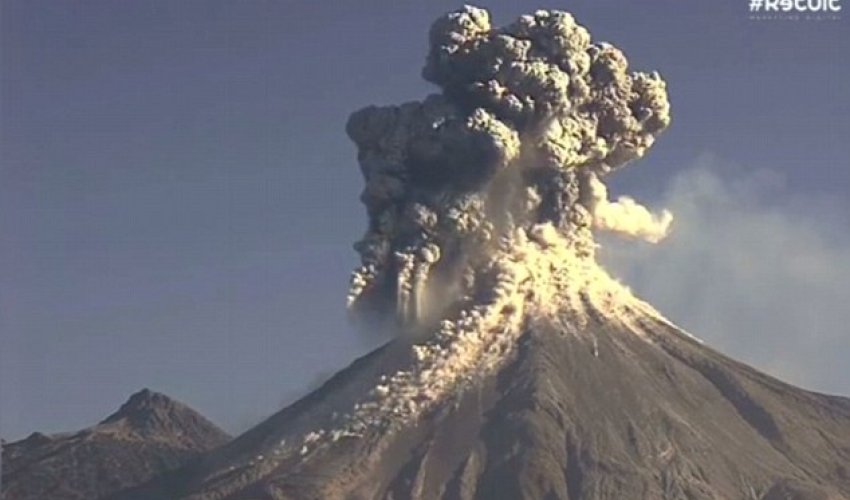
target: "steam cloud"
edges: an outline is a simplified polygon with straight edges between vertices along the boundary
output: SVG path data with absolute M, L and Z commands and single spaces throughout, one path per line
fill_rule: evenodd
M 636 202 L 632 197 L 622 196 L 613 202 L 608 200 L 607 187 L 594 176 L 589 176 L 590 204 L 589 208 L 596 227 L 640 238 L 652 243 L 656 243 L 667 236 L 673 219 L 672 213 L 667 210 L 662 211 L 660 215 L 653 214 L 645 207 Z
M 607 43 L 592 43 L 589 32 L 564 11 L 537 11 L 501 28 L 491 26 L 488 11 L 468 6 L 437 19 L 429 33 L 430 47 L 422 77 L 440 87 L 441 93 L 398 106 L 368 107 L 351 115 L 346 130 L 358 149 L 358 158 L 366 185 L 361 197 L 370 217 L 368 231 L 355 246 L 363 263 L 353 274 L 348 306 L 359 313 L 395 316 L 402 325 L 425 324 L 452 309 L 482 301 L 494 288 L 494 252 L 507 242 L 555 231 L 576 256 L 593 258 L 592 227 L 657 242 L 666 235 L 673 216 L 665 211 L 658 217 L 629 197 L 610 202 L 602 178 L 644 154 L 671 121 L 665 83 L 657 73 L 630 72 L 624 53 Z

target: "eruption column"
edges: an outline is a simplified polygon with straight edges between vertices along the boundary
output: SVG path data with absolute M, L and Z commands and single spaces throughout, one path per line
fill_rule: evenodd
M 609 230 L 654 242 L 666 236 L 673 216 L 666 211 L 656 216 L 628 196 L 610 202 L 603 178 L 643 155 L 670 122 L 665 83 L 657 73 L 630 72 L 624 53 L 607 43 L 592 43 L 589 32 L 564 11 L 537 11 L 501 28 L 491 26 L 487 11 L 468 6 L 438 18 L 429 31 L 430 48 L 422 75 L 441 92 L 397 106 L 370 106 L 351 115 L 346 132 L 356 144 L 365 186 L 361 197 L 370 218 L 367 232 L 355 246 L 363 261 L 352 275 L 347 304 L 356 318 L 389 319 L 400 333 L 417 332 L 410 347 L 413 360 L 403 368 L 381 377 L 373 388 L 353 406 L 310 416 L 310 433 L 301 428 L 283 436 L 275 458 L 249 462 L 241 474 L 260 475 L 273 471 L 279 461 L 296 453 L 302 465 L 331 450 L 340 439 L 368 443 L 369 453 L 376 456 L 395 431 L 458 394 L 477 377 L 486 376 L 507 360 L 525 329 L 537 322 L 554 322 L 564 334 L 583 335 L 589 319 L 601 317 L 641 336 L 641 321 L 664 318 L 610 277 L 595 261 L 592 229 Z
M 539 226 L 550 226 L 575 255 L 593 259 L 592 228 L 615 231 L 656 243 L 666 235 L 673 217 L 668 211 L 656 216 L 628 196 L 610 202 L 602 178 L 643 155 L 670 120 L 665 84 L 657 73 L 630 72 L 624 53 L 607 43 L 592 43 L 589 32 L 564 11 L 537 11 L 501 28 L 491 26 L 488 11 L 468 6 L 437 19 L 429 33 L 430 46 L 422 76 L 439 87 L 442 92 L 398 106 L 369 107 L 352 114 L 346 131 L 358 147 L 358 158 L 366 184 L 362 197 L 369 215 L 369 228 L 357 246 L 363 264 L 353 274 L 348 303 L 354 312 L 374 317 L 396 317 L 401 327 L 430 327 L 492 294 L 494 257 L 500 244 L 515 240 L 515 235 L 540 233 Z

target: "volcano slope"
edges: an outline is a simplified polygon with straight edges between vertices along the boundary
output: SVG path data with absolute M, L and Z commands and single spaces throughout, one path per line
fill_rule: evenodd
M 672 213 L 654 213 L 627 196 L 609 201 L 604 178 L 644 155 L 671 121 L 665 82 L 658 73 L 631 71 L 624 53 L 607 43 L 592 42 L 589 32 L 564 11 L 537 11 L 503 27 L 492 27 L 487 11 L 468 6 L 439 18 L 431 27 L 423 76 L 441 92 L 398 106 L 368 107 L 352 114 L 347 125 L 366 184 L 362 197 L 370 221 L 363 239 L 355 245 L 362 263 L 353 273 L 347 301 L 352 317 L 366 328 L 384 328 L 399 334 L 390 344 L 360 360 L 312 394 L 190 466 L 127 494 L 124 498 L 255 499 L 721 499 L 844 498 L 850 495 L 850 405 L 845 399 L 814 394 L 781 383 L 718 354 L 675 326 L 607 274 L 595 261 L 594 231 L 609 231 L 655 244 L 671 229 Z
M 3 466 L 0 496 L 3 500 L 89 500 L 96 499 L 144 482 L 164 472 L 181 466 L 229 440 L 229 436 L 192 409 L 162 394 L 145 389 L 132 395 L 118 410 L 96 425 L 73 433 L 50 435 L 35 433 L 23 440 L 2 445 Z
M 296 442 L 297 453 L 286 457 L 285 443 L 352 402 L 352 398 L 410 360 L 410 346 L 398 340 L 355 362 L 315 392 L 209 456 L 203 465 L 180 471 L 165 486 L 161 483 L 128 498 L 265 499 L 730 499 L 850 499 L 850 400 L 803 391 L 760 373 L 711 350 L 665 322 L 646 317 L 627 330 L 603 319 L 590 321 L 585 330 L 569 332 L 557 323 L 527 328 L 510 358 L 498 372 L 479 378 L 472 376 L 458 391 L 410 425 L 392 432 L 375 428 L 356 436 L 343 436 L 323 446 L 319 437 Z

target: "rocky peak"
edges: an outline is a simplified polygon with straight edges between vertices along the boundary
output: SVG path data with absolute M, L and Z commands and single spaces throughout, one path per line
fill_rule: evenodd
M 183 465 L 226 442 L 230 437 L 194 410 L 160 393 L 145 389 L 134 394 L 115 412 L 97 425 L 75 432 L 50 436 L 37 432 L 22 440 L 11 443 L 3 443 L 3 460 L 2 481 L 4 498 L 19 500 L 40 500 L 46 498 L 61 500 L 79 500 L 105 497 L 117 491 L 135 486 L 155 476 Z
M 97 425 L 94 430 L 102 432 L 123 432 L 143 438 L 167 441 L 173 445 L 183 445 L 190 447 L 199 442 L 221 441 L 222 434 L 215 426 L 197 412 L 165 395 L 146 388 L 133 394 L 120 408 Z

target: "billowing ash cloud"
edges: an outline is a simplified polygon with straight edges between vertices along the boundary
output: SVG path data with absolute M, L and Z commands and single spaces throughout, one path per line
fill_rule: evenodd
M 346 128 L 358 148 L 358 159 L 367 185 L 361 197 L 369 213 L 369 227 L 363 239 L 355 245 L 362 258 L 362 266 L 354 272 L 348 305 L 361 313 L 394 314 L 405 325 L 436 319 L 450 308 L 485 299 L 495 280 L 489 256 L 521 231 L 531 235 L 550 224 L 579 256 L 592 256 L 594 245 L 590 232 L 592 227 L 620 232 L 654 242 L 664 237 L 673 217 L 667 212 L 657 217 L 628 197 L 609 203 L 602 178 L 643 155 L 670 120 L 665 83 L 657 73 L 630 72 L 625 54 L 608 43 L 593 43 L 589 32 L 567 12 L 537 11 L 501 28 L 491 26 L 488 11 L 468 6 L 439 18 L 430 29 L 430 47 L 422 76 L 441 88 L 441 93 L 397 106 L 369 107 L 353 113 Z

